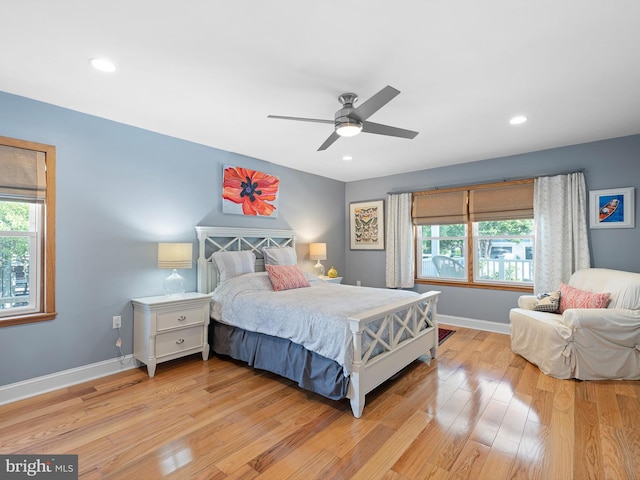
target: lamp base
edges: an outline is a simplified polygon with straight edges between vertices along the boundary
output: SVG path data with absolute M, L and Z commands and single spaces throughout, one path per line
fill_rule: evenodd
M 325 272 L 325 267 L 321 264 L 319 260 L 318 260 L 314 267 L 315 274 L 319 276 L 324 276 Z
M 180 294 L 185 292 L 185 278 L 178 274 L 176 269 L 173 269 L 172 274 L 165 278 L 163 282 L 163 288 L 164 294 L 169 296 L 174 295 Z

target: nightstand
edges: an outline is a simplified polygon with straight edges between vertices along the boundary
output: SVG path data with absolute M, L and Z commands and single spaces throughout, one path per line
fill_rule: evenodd
M 149 376 L 154 377 L 156 364 L 195 353 L 201 352 L 203 360 L 207 360 L 209 355 L 208 330 L 210 315 L 210 302 L 212 298 L 208 295 L 194 292 L 168 296 L 165 295 L 133 299 L 134 319 L 134 357 L 141 362 L 146 363 Z
M 339 284 L 342 282 L 342 278 L 344 277 L 336 277 L 332 278 L 327 276 L 319 276 L 320 279 L 326 282 L 331 283 L 335 283 Z

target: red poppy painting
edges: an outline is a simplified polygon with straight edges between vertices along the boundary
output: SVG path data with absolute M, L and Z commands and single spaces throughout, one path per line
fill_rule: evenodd
M 277 217 L 277 206 L 279 183 L 278 177 L 264 173 L 240 167 L 225 166 L 223 174 L 223 212 L 255 216 Z

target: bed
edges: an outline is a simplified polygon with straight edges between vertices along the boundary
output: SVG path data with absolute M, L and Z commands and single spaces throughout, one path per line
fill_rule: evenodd
M 325 282 L 317 277 L 300 269 L 295 252 L 295 233 L 289 230 L 254 229 L 196 226 L 199 245 L 198 262 L 198 291 L 212 295 L 209 343 L 213 352 L 243 361 L 254 367 L 272 372 L 297 382 L 299 386 L 335 400 L 348 398 L 355 418 L 361 417 L 365 403 L 365 395 L 423 355 L 430 355 L 429 361 L 436 358 L 438 342 L 436 308 L 439 292 L 435 291 L 419 294 L 410 291 L 351 286 Z

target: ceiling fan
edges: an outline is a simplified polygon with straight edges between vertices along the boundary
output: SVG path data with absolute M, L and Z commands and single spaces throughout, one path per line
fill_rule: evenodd
M 317 150 L 320 151 L 325 150 L 341 136 L 354 136 L 361 132 L 413 139 L 419 132 L 399 128 L 367 121 L 367 119 L 398 95 L 400 91 L 390 86 L 386 86 L 358 107 L 354 107 L 354 103 L 359 99 L 355 93 L 344 93 L 337 98 L 344 107 L 336 112 L 334 120 L 330 120 L 283 116 L 268 115 L 269 118 L 330 124 L 334 124 L 334 131 Z

